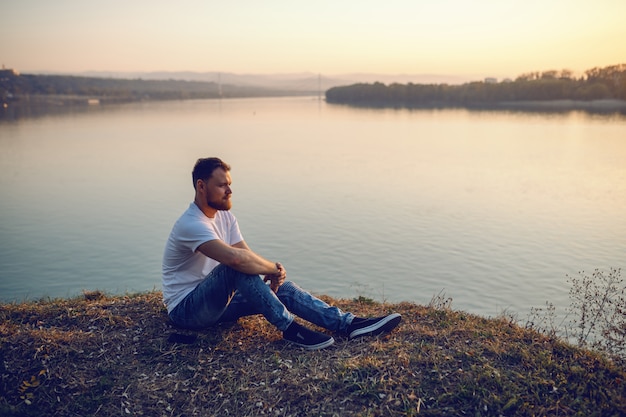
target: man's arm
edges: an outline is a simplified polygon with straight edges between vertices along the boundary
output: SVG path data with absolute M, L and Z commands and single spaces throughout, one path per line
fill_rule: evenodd
M 244 241 L 242 241 L 232 246 L 228 245 L 219 239 L 215 239 L 204 243 L 199 246 L 198 250 L 206 256 L 211 258 L 236 270 L 248 274 L 252 274 L 267 275 L 280 274 L 281 270 L 276 263 L 267 260 L 250 250 Z
M 278 269 L 278 273 L 270 274 L 266 274 L 264 280 L 265 282 L 270 281 L 270 288 L 275 292 L 277 292 L 279 287 L 285 282 L 286 276 L 286 271 L 280 263 L 275 263 Z M 241 241 L 231 246 L 247 250 L 252 250 L 248 246 L 245 241 Z
M 233 247 L 238 248 L 244 249 L 247 250 L 251 250 L 248 246 L 246 242 L 243 240 L 239 242 L 232 245 Z

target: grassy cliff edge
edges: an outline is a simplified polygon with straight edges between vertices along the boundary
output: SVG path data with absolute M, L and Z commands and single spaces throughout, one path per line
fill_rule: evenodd
M 597 353 L 577 348 L 563 341 L 521 327 L 506 318 L 489 319 L 441 306 L 422 306 L 410 303 L 386 304 L 363 299 L 340 300 L 322 296 L 327 302 L 366 317 L 394 311 L 403 314 L 401 326 L 388 336 L 349 341 L 339 335 L 333 347 L 311 353 L 285 344 L 279 332 L 258 315 L 242 319 L 237 323 L 196 332 L 175 329 L 168 320 L 158 291 L 131 295 L 111 296 L 96 292 L 77 298 L 6 304 L 0 304 L 0 414 L 4 416 L 23 415 L 95 415 L 206 416 L 213 415 L 338 416 L 351 415 L 368 416 L 547 415 L 614 416 L 626 414 L 626 369 Z M 196 336 L 192 344 L 173 343 L 170 338 L 174 333 Z

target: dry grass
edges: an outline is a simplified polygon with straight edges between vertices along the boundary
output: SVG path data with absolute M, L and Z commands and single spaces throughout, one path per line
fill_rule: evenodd
M 375 416 L 556 415 L 561 416 L 626 415 L 626 371 L 600 355 L 523 328 L 506 319 L 488 319 L 452 310 L 446 306 L 422 306 L 406 303 L 392 305 L 352 300 L 323 299 L 360 315 L 378 315 L 393 311 L 401 312 L 404 322 L 389 336 L 349 341 L 337 335 L 337 345 L 322 351 L 309 352 L 284 344 L 278 331 L 259 316 L 246 318 L 231 326 L 221 326 L 197 333 L 178 330 L 169 323 L 158 292 L 124 296 L 109 296 L 96 292 L 76 299 L 0 305 L 0 415 L 99 416 L 118 415 L 177 416 L 310 416 Z M 172 333 L 198 334 L 193 344 L 178 344 L 167 341 Z

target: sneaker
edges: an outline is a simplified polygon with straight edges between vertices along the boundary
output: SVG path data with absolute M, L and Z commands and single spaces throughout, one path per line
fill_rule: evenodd
M 356 337 L 369 335 L 374 336 L 380 335 L 380 334 L 392 331 L 401 321 L 401 315 L 397 313 L 394 313 L 383 317 L 371 318 L 361 318 L 355 317 L 349 326 L 347 331 L 349 339 L 352 339 Z
M 335 341 L 333 337 L 322 333 L 311 330 L 293 321 L 287 329 L 283 333 L 283 338 L 287 341 L 308 350 L 316 350 L 325 348 L 332 345 Z

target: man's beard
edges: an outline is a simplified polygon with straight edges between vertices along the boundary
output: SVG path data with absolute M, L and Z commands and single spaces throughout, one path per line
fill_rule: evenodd
M 207 199 L 207 205 L 212 208 L 216 210 L 218 210 L 227 211 L 231 209 L 232 205 L 232 203 L 230 199 L 224 199 L 226 200 L 214 201 L 208 201 Z

